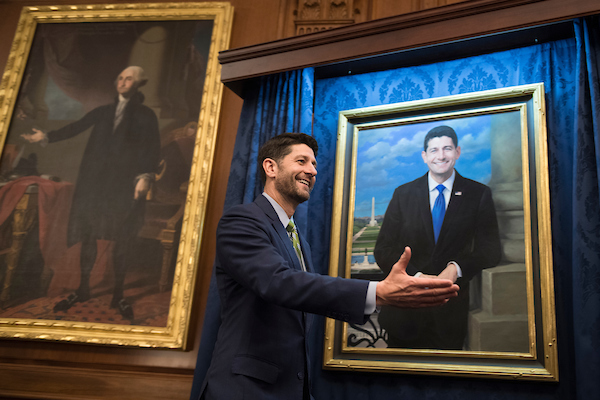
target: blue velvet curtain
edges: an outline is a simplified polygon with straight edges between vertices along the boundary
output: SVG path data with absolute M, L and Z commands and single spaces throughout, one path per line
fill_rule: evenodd
M 550 188 L 559 354 L 560 383 L 556 384 L 494 380 L 331 371 L 321 370 L 324 324 L 323 318 L 317 318 L 309 340 L 312 361 L 313 393 L 317 399 L 482 399 L 599 399 L 600 353 L 595 346 L 600 332 L 600 191 L 598 183 L 600 163 L 600 87 L 600 18 L 592 17 L 574 22 L 575 37 L 571 39 L 447 62 L 315 81 L 313 135 L 319 142 L 319 171 L 317 183 L 306 208 L 301 211 L 304 230 L 311 246 L 315 268 L 324 275 L 328 268 L 337 125 L 337 114 L 341 110 L 540 82 L 545 83 L 550 171 Z M 238 135 L 225 207 L 250 200 L 259 192 L 256 180 L 256 154 L 258 146 L 276 133 L 292 130 L 311 132 L 309 112 L 313 98 L 308 87 L 288 111 L 302 112 L 305 121 L 288 129 L 287 121 L 292 117 L 277 117 L 286 106 L 269 105 L 268 97 L 282 98 L 272 95 L 273 87 L 286 80 L 303 81 L 300 76 L 312 75 L 312 71 L 298 72 L 294 75 L 268 77 L 246 100 Z M 218 296 L 211 286 L 194 388 L 200 384 L 209 361 L 218 318 Z
M 571 239 L 572 243 L 571 263 L 572 267 L 573 325 L 573 340 L 575 379 L 577 399 L 600 398 L 598 379 L 600 375 L 600 352 L 597 347 L 600 336 L 600 197 L 599 193 L 600 157 L 600 17 L 596 16 L 576 23 L 577 57 L 576 116 L 574 127 L 572 180 L 574 184 L 572 195 L 572 224 L 570 228 L 571 237 L 563 237 L 564 240 Z
M 257 156 L 259 147 L 272 137 L 285 132 L 302 132 L 310 134 L 312 130 L 314 87 L 314 69 L 308 68 L 304 70 L 286 72 L 260 78 L 245 99 L 240 119 L 228 184 L 224 209 L 239 204 L 252 202 L 262 191 L 262 185 L 258 172 Z M 209 366 L 220 323 L 220 301 L 214 271 L 210 284 L 204 323 L 190 400 L 195 400 L 199 398 L 201 386 Z M 300 231 L 305 232 L 307 217 L 307 204 L 302 204 L 297 210 L 294 218 Z

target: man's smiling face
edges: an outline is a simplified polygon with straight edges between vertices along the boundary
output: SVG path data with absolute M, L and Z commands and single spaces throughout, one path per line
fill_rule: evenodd
M 455 147 L 453 140 L 449 136 L 433 137 L 428 143 L 427 150 L 422 152 L 423 161 L 427 164 L 431 175 L 436 182 L 441 183 L 448 179 L 451 176 L 455 166 L 456 161 L 460 156 L 460 146 Z
M 277 175 L 275 179 L 275 188 L 281 195 L 294 203 L 299 204 L 309 199 L 316 180 L 316 161 L 313 150 L 308 146 L 304 144 L 298 144 L 290 146 L 291 152 L 281 159 L 277 164 Z

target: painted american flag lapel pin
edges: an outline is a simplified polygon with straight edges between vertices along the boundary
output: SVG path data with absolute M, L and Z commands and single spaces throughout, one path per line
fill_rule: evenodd
M 462 191 L 457 191 L 456 193 L 455 191 L 455 196 L 461 196 L 462 195 Z

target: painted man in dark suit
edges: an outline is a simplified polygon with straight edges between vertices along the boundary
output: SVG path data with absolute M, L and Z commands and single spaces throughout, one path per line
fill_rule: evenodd
M 137 90 L 147 82 L 142 67 L 132 66 L 122 71 L 115 82 L 118 95 L 114 103 L 96 108 L 79 120 L 59 129 L 47 133 L 34 129 L 34 133 L 22 135 L 29 142 L 51 143 L 71 138 L 91 128 L 91 133 L 81 162 L 68 222 L 68 246 L 81 243 L 80 265 L 81 271 L 80 287 L 75 292 L 55 305 L 54 311 L 67 311 L 74 303 L 87 301 L 90 297 L 90 275 L 97 256 L 97 240 L 109 240 L 114 242 L 114 256 L 115 282 L 111 308 L 117 308 L 125 318 L 133 319 L 132 307 L 123 296 L 124 280 L 128 264 L 127 255 L 131 248 L 132 242 L 143 221 L 145 197 L 151 186 L 159 162 L 160 142 L 157 118 L 153 110 L 142 104 L 145 96 Z
M 387 278 L 379 283 L 331 277 L 314 273 L 309 245 L 293 226 L 293 216 L 297 205 L 309 199 L 317 174 L 315 157 L 318 147 L 314 138 L 304 134 L 282 134 L 268 141 L 259 151 L 259 164 L 265 192 L 252 203 L 233 207 L 226 211 L 218 226 L 215 268 L 221 303 L 221 323 L 210 367 L 201 391 L 204 400 L 269 399 L 294 400 L 311 399 L 308 372 L 310 368 L 306 337 L 312 321 L 311 312 L 350 322 L 363 323 L 378 305 L 387 304 L 402 307 L 423 307 L 443 304 L 456 295 L 457 286 L 448 280 L 409 278 L 404 269 L 410 258 L 410 248 L 406 250 Z
M 430 170 L 427 174 L 396 189 L 386 211 L 374 252 L 375 259 L 384 272 L 388 273 L 406 245 L 412 248 L 412 257 L 406 270 L 409 275 L 431 278 L 436 276 L 456 282 L 461 289 L 458 297 L 450 300 L 445 306 L 424 310 L 403 310 L 383 307 L 378 321 L 389 334 L 388 347 L 447 349 L 461 350 L 466 339 L 469 304 L 469 281 L 483 269 L 495 266 L 500 261 L 501 251 L 497 221 L 494 205 L 489 187 L 463 177 L 454 170 L 461 151 L 456 134 L 449 126 L 439 126 L 429 131 L 425 138 L 422 157 Z M 438 227 L 434 228 L 437 210 L 441 211 Z M 436 199 L 442 208 L 435 208 Z

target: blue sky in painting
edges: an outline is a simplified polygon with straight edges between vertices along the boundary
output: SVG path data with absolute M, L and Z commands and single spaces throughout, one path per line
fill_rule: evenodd
M 487 184 L 491 176 L 491 148 L 490 139 L 491 115 L 476 116 L 438 121 L 360 130 L 358 134 L 355 212 L 355 217 L 367 217 L 371 215 L 372 197 L 375 197 L 375 215 L 383 215 L 396 187 L 422 176 L 428 169 L 422 158 L 423 142 L 426 133 L 435 126 L 448 125 L 456 131 L 461 149 L 461 154 L 456 164 L 456 170 L 465 177 Z
M 57 86 L 53 79 L 49 75 L 44 99 L 46 104 L 48 107 L 48 120 L 76 120 L 85 114 L 82 103 L 70 97 L 61 89 Z

